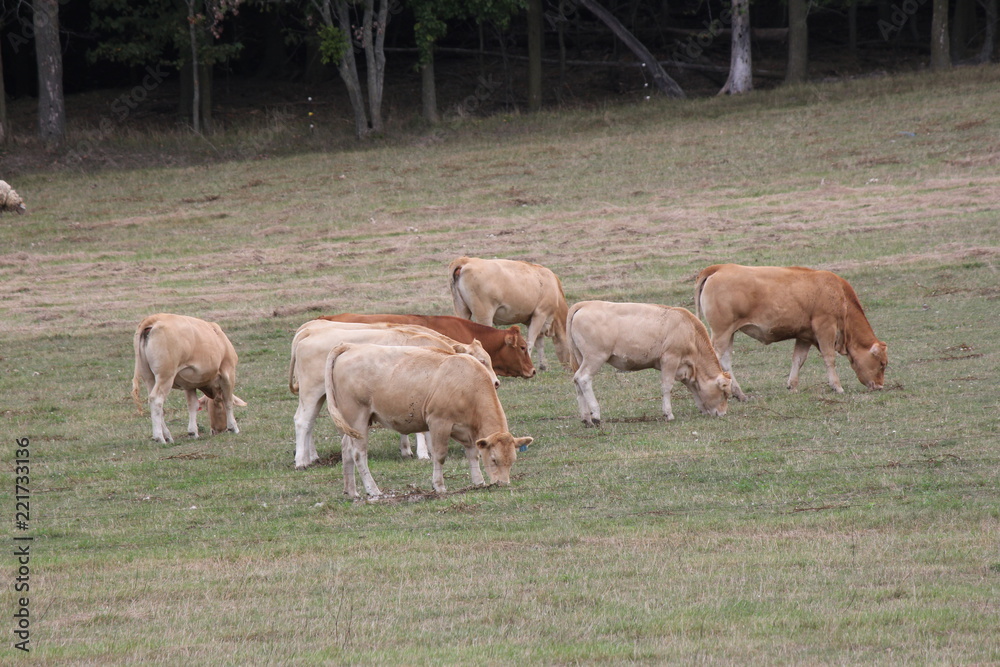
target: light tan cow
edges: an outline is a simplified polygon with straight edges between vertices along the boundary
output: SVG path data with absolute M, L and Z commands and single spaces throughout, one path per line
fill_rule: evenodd
M 198 389 L 211 399 L 209 412 L 212 435 L 223 431 L 240 432 L 233 414 L 235 374 L 238 357 L 230 341 L 218 325 L 197 318 L 180 315 L 161 313 L 144 318 L 136 329 L 133 342 L 135 357 L 132 397 L 141 413 L 142 405 L 139 394 L 140 382 L 146 385 L 152 421 L 153 439 L 163 443 L 174 442 L 164 419 L 164 402 L 171 388 L 183 389 L 186 395 L 189 413 L 188 434 L 193 437 L 199 436 L 196 416 L 199 408 Z
M 700 272 L 696 279 L 695 302 L 697 310 L 711 328 L 713 342 L 723 367 L 732 374 L 731 358 L 733 337 L 738 330 L 765 344 L 791 339 L 795 340 L 792 365 L 786 386 L 792 390 L 797 388 L 800 370 L 812 345 L 818 347 L 826 365 L 829 385 L 838 393 L 844 392 L 835 369 L 836 353 L 846 355 L 860 382 L 871 390 L 882 390 L 887 359 L 887 344 L 877 339 L 854 290 L 847 281 L 831 272 L 799 267 L 751 267 L 732 264 L 710 266 Z M 733 377 L 733 393 L 739 400 L 748 398 Z
M 302 325 L 293 338 L 289 371 L 289 387 L 291 392 L 298 395 L 299 401 L 294 420 L 296 439 L 295 466 L 301 470 L 319 459 L 314 440 L 314 430 L 316 418 L 326 398 L 324 371 L 326 358 L 331 349 L 342 343 L 363 343 L 434 348 L 450 353 L 469 353 L 486 368 L 492 381 L 499 387 L 499 382 L 490 364 L 490 357 L 476 340 L 470 345 L 462 344 L 426 328 L 416 326 L 343 323 L 324 320 L 313 320 Z M 408 436 L 403 434 L 400 439 L 400 453 L 405 458 L 412 457 L 412 452 Z M 418 458 L 429 459 L 426 443 L 418 434 Z
M 492 483 L 509 484 L 511 468 L 516 459 L 518 447 L 526 446 L 534 440 L 529 437 L 516 438 L 510 433 L 505 415 L 494 386 L 483 365 L 468 355 L 447 353 L 439 350 L 407 347 L 343 344 L 329 352 L 326 366 L 327 407 L 337 427 L 344 435 L 342 442 L 345 495 L 357 497 L 355 467 L 359 473 L 368 496 L 382 495 L 370 472 L 367 460 L 367 442 L 369 427 L 375 421 L 402 434 L 430 431 L 433 454 L 432 484 L 435 491 L 446 492 L 442 466 L 447 456 L 449 437 L 462 444 L 469 465 L 472 485 L 481 485 L 485 482 L 478 462 L 481 455 Z
M 450 283 L 455 312 L 459 316 L 487 326 L 527 323 L 527 346 L 535 348 L 538 370 L 546 370 L 543 335 L 552 337 L 559 360 L 567 366 L 571 363 L 565 330 L 565 323 L 568 307 L 560 280 L 551 270 L 539 265 L 515 260 L 460 257 L 452 262 L 449 267 Z
M 574 359 L 574 381 L 581 417 L 586 426 L 600 425 L 600 407 L 593 392 L 592 378 L 605 362 L 620 370 L 631 371 L 653 368 L 661 370 L 662 410 L 668 421 L 674 419 L 669 395 L 675 380 L 679 380 L 690 389 L 700 412 L 717 416 L 726 415 L 731 389 L 730 375 L 723 371 L 711 343 L 705 326 L 686 309 L 651 304 L 584 301 L 576 304 L 570 309 L 567 320 L 567 334 Z

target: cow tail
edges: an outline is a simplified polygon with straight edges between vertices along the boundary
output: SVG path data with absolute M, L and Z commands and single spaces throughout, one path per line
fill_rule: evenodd
M 140 324 L 135 333 L 133 343 L 134 347 L 135 359 L 131 396 L 140 415 L 144 414 L 143 403 L 140 397 L 140 369 L 144 366 L 148 364 L 145 354 L 145 350 L 152 327 L 144 322 Z
M 332 419 L 337 427 L 343 434 L 356 439 L 362 437 L 360 433 L 349 425 L 338 407 L 335 400 L 335 389 L 332 378 L 332 375 L 337 358 L 344 352 L 350 349 L 350 344 L 341 344 L 331 350 L 326 361 L 324 373 L 324 380 L 326 389 L 327 407 Z
M 470 258 L 464 256 L 456 259 L 449 264 L 449 272 L 450 278 L 449 283 L 450 289 L 453 299 L 454 310 L 457 316 L 462 317 L 464 312 L 469 310 L 460 291 L 459 286 L 459 281 L 461 274 L 463 268 Z
M 295 341 L 293 341 L 290 360 L 288 376 L 289 390 L 293 395 L 297 395 L 299 391 L 299 387 L 295 377 L 296 348 Z
M 703 318 L 703 314 L 701 304 L 701 298 L 705 282 L 710 275 L 706 270 L 702 270 L 696 278 L 695 293 L 695 313 L 699 319 Z
M 570 370 L 574 373 L 580 369 L 580 361 L 582 354 L 576 344 L 572 332 L 572 323 L 574 316 L 578 310 L 578 304 L 574 304 L 569 310 L 566 318 L 565 333 L 569 350 L 569 354 Z

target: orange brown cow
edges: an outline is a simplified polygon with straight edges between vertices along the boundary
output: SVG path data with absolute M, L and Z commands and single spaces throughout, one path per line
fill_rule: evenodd
M 872 390 L 882 389 L 887 361 L 887 345 L 876 337 L 854 290 L 848 282 L 832 272 L 801 267 L 751 267 L 732 264 L 712 265 L 700 272 L 696 278 L 695 301 L 697 311 L 707 322 L 712 332 L 712 341 L 723 367 L 732 374 L 731 360 L 733 336 L 740 331 L 765 344 L 791 339 L 795 340 L 791 370 L 787 383 L 789 390 L 797 389 L 800 370 L 811 346 L 817 346 L 826 365 L 829 385 L 838 393 L 844 392 L 835 369 L 835 358 L 838 353 L 847 356 L 861 384 Z M 748 398 L 733 377 L 733 393 L 740 401 Z

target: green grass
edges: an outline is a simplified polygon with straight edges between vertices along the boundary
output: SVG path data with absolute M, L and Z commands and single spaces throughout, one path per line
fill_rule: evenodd
M 433 143 L 411 134 L 368 147 L 193 166 L 23 173 L 14 185 L 28 203 L 30 216 L 4 217 L 0 235 L 0 394 L 6 443 L 1 501 L 13 522 L 14 438 L 31 440 L 32 655 L 41 664 L 586 663 L 998 663 L 1000 505 L 997 406 L 998 328 L 1000 69 L 991 68 L 778 90 L 743 97 L 456 121 L 438 130 Z M 722 420 L 702 416 L 681 384 L 674 391 L 675 422 L 662 421 L 657 374 L 601 372 L 594 381 L 605 422 L 599 431 L 581 426 L 569 373 L 555 369 L 528 381 L 505 379 L 499 392 L 514 434 L 536 438 L 516 463 L 510 488 L 468 489 L 468 470 L 454 442 L 445 472 L 450 495 L 432 497 L 429 464 L 400 460 L 395 435 L 376 431 L 370 454 L 373 476 L 396 501 L 347 503 L 339 463 L 294 471 L 292 417 L 297 402 L 287 390 L 288 349 L 294 328 L 316 314 L 351 310 L 450 313 L 446 263 L 461 254 L 529 259 L 549 266 L 561 277 L 570 301 L 607 298 L 693 306 L 693 275 L 711 263 L 798 264 L 835 270 L 853 283 L 878 336 L 890 345 L 885 391 L 865 392 L 842 357 L 837 363 L 846 394 L 831 393 L 817 352 L 809 355 L 797 394 L 785 390 L 792 344 L 768 346 L 737 337 L 734 368 L 753 401 L 733 405 Z M 219 320 L 240 353 L 236 392 L 250 404 L 236 414 L 242 433 L 156 444 L 131 402 L 132 332 L 142 316 L 162 309 Z M 339 436 L 325 417 L 316 428 L 321 457 L 339 451 Z M 170 427 L 182 434 L 187 415 L 176 391 L 167 402 Z M 15 559 L 7 555 L 7 628 L 13 628 Z M 217 139 L 222 154 L 240 154 L 242 133 Z

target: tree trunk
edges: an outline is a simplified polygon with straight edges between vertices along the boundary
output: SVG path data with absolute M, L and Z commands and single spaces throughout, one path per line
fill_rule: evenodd
M 60 46 L 58 12 L 59 0 L 34 0 L 34 22 L 36 57 L 38 73 L 38 104 L 39 136 L 48 146 L 57 146 L 65 140 L 65 108 L 63 92 L 62 50 Z
M 995 46 L 996 29 L 998 17 L 998 4 L 997 0 L 985 0 L 984 4 L 986 12 L 986 23 L 984 33 L 984 40 L 976 61 L 982 64 L 989 63 L 992 59 Z
M 440 118 L 437 110 L 433 50 L 427 63 L 421 67 L 421 86 L 422 116 L 429 124 L 439 124 Z
M 804 83 L 808 77 L 808 27 L 807 20 L 809 5 L 809 0 L 788 0 L 788 58 L 785 83 Z
M 196 19 L 194 8 L 194 0 L 186 0 L 188 11 L 187 17 L 191 56 L 190 65 L 192 80 L 191 118 L 193 131 L 197 134 L 201 134 L 201 118 L 200 113 L 201 101 L 200 78 L 197 42 Z
M 5 87 L 3 73 L 2 48 L 0 48 L 0 145 L 6 142 L 7 136 L 6 127 L 7 129 L 7 113 Z M 1 29 L 3 24 L 0 24 Z
M 378 14 L 375 16 L 374 4 L 377 0 L 365 0 L 363 19 L 363 30 L 362 41 L 365 52 L 367 68 L 367 87 L 371 125 L 371 131 L 378 133 L 384 132 L 383 121 L 381 112 L 385 66 L 384 41 L 388 16 L 388 8 L 389 0 L 379 0 Z
M 732 0 L 731 28 L 732 32 L 731 49 L 731 59 L 729 76 L 719 94 L 743 94 L 753 89 L 751 62 L 750 28 L 749 13 L 749 0 Z
M 954 14 L 951 21 L 950 42 L 950 49 L 953 62 L 959 62 L 965 59 L 965 54 L 970 35 L 976 22 L 976 0 L 956 0 Z
M 859 0 L 850 0 L 848 7 L 848 21 L 849 25 L 848 32 L 848 48 L 852 57 L 856 57 L 858 49 L 858 34 L 857 11 L 857 4 Z
M 931 35 L 931 69 L 940 71 L 951 68 L 948 19 L 948 0 L 933 0 L 933 9 Z
M 528 65 L 528 111 L 533 112 L 540 111 L 542 104 L 542 62 L 543 40 L 543 11 L 542 0 L 528 0 L 527 17 Z
M 685 94 L 678 84 L 667 74 L 657 60 L 641 42 L 637 39 L 609 12 L 594 0 L 577 0 L 578 4 L 582 5 L 608 26 L 611 30 L 633 53 L 643 64 L 652 77 L 655 87 L 670 98 L 686 98 Z

